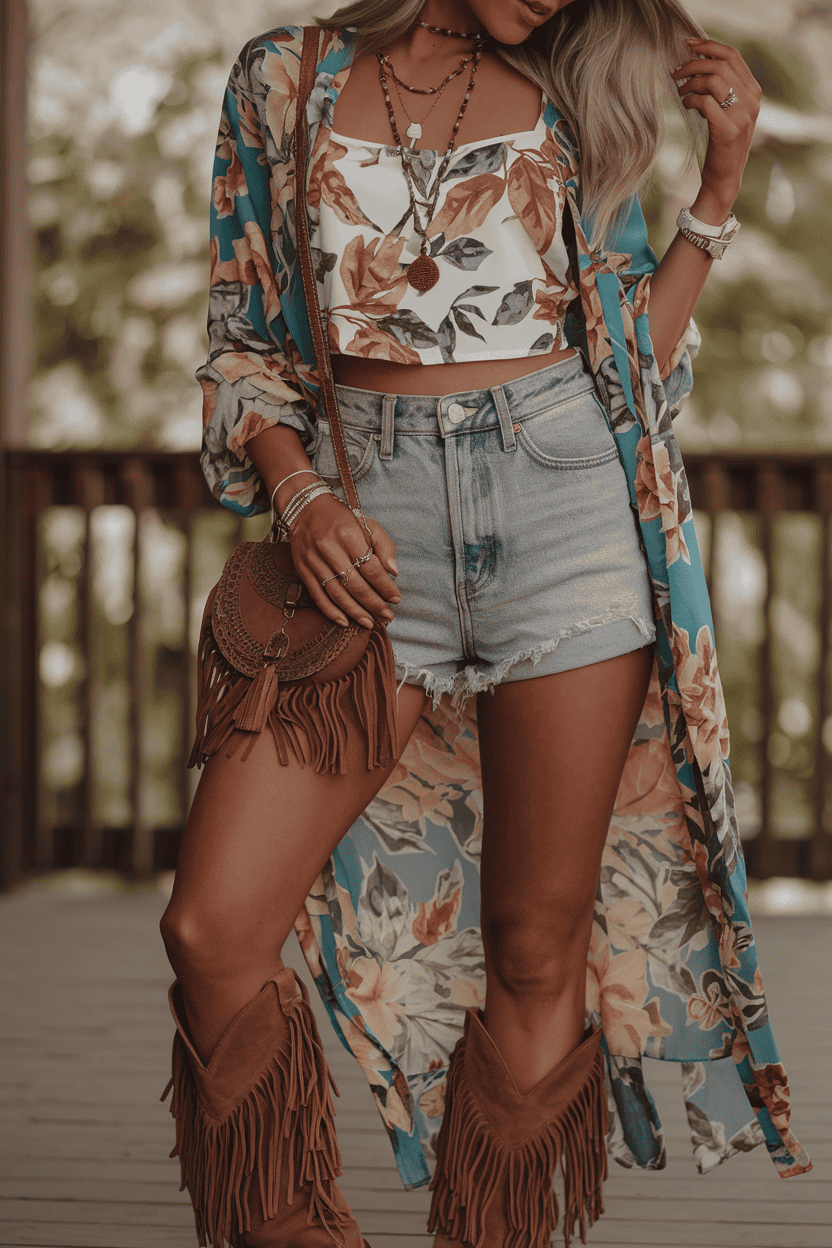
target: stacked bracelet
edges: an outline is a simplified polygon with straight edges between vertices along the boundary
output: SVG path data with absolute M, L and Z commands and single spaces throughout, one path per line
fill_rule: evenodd
M 315 470 L 310 469 L 306 470 L 299 470 L 289 474 L 276 484 L 271 493 L 270 504 L 271 509 L 274 510 L 275 498 L 280 486 L 293 477 L 300 475 L 314 475 L 320 478 L 318 473 Z
M 322 481 L 318 481 L 300 490 L 293 495 L 288 505 L 280 515 L 275 514 L 273 530 L 278 540 L 285 541 L 289 540 L 291 526 L 297 518 L 301 511 L 315 499 L 325 494 L 333 494 L 332 488 Z

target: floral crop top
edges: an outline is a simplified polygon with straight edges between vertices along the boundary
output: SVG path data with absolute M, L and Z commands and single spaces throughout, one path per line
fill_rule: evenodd
M 420 253 L 421 236 L 416 233 L 402 158 L 409 160 L 416 195 L 429 200 L 444 152 L 405 149 L 403 158 L 394 147 L 330 132 L 325 159 L 314 168 L 309 203 L 319 203 L 319 220 L 310 224 L 321 309 L 328 325 L 331 352 L 409 364 L 433 364 L 542 355 L 568 346 L 562 327 L 567 306 L 577 295 L 561 233 L 561 206 L 552 187 L 550 161 L 557 158 L 544 121 L 546 94 L 535 130 L 458 145 L 444 174 L 433 219 L 428 229 L 429 253 L 439 265 L 439 280 L 428 292 L 409 285 L 405 269 Z

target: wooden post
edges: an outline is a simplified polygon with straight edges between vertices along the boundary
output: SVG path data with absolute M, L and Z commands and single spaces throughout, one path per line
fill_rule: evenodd
M 27 429 L 26 390 L 31 358 L 30 307 L 31 262 L 25 191 L 27 55 L 29 40 L 26 0 L 4 0 L 0 8 L 0 79 L 2 83 L 2 115 L 0 122 L 0 447 L 25 445 Z M 0 584 L 4 586 L 2 628 L 2 703 L 7 724 L 22 724 L 26 718 L 27 687 L 21 661 L 27 637 L 22 590 L 22 553 L 33 535 L 23 532 L 24 518 L 20 513 L 21 479 L 7 493 L 3 461 L 0 465 L 0 513 L 6 521 L 7 550 L 0 553 Z M 2 848 L 0 852 L 0 888 L 7 889 L 21 876 L 25 809 L 23 782 L 25 766 L 25 741 L 13 729 L 6 737 L 3 760 Z

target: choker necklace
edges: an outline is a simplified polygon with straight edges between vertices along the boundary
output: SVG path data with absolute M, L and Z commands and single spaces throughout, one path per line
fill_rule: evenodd
M 418 24 L 432 33 L 466 39 L 472 39 L 483 43 L 489 36 L 482 32 L 473 32 L 469 33 L 459 32 L 444 28 L 440 28 L 429 24 L 421 20 Z

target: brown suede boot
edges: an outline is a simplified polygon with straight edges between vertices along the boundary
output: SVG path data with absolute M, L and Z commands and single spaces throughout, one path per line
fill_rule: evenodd
M 170 1155 L 180 1157 L 181 1190 L 187 1188 L 193 1204 L 199 1245 L 212 1248 L 344 1248 L 368 1248 L 355 1219 L 334 1181 L 342 1172 L 328 1083 L 339 1093 L 327 1064 L 305 986 L 290 967 L 277 972 L 230 1023 L 205 1067 L 187 1035 L 181 985 L 177 979 L 169 990 L 169 1003 L 176 1027 L 173 1043 L 173 1073 L 161 1099 L 173 1088 L 170 1110 L 176 1121 L 176 1144 Z
M 447 1079 L 445 1114 L 437 1142 L 437 1166 L 429 1186 L 433 1193 L 427 1231 L 438 1231 L 434 1248 L 548 1248 L 559 1217 L 552 1183 L 559 1163 L 565 1183 L 564 1238 L 567 1248 L 578 1220 L 582 1237 L 603 1211 L 602 1184 L 607 1175 L 605 1137 L 607 1126 L 603 1058 L 599 1048 L 601 1031 L 590 1030 L 582 1043 L 532 1089 L 521 1095 L 476 1006 L 467 1008 L 463 1034 L 451 1054 Z

